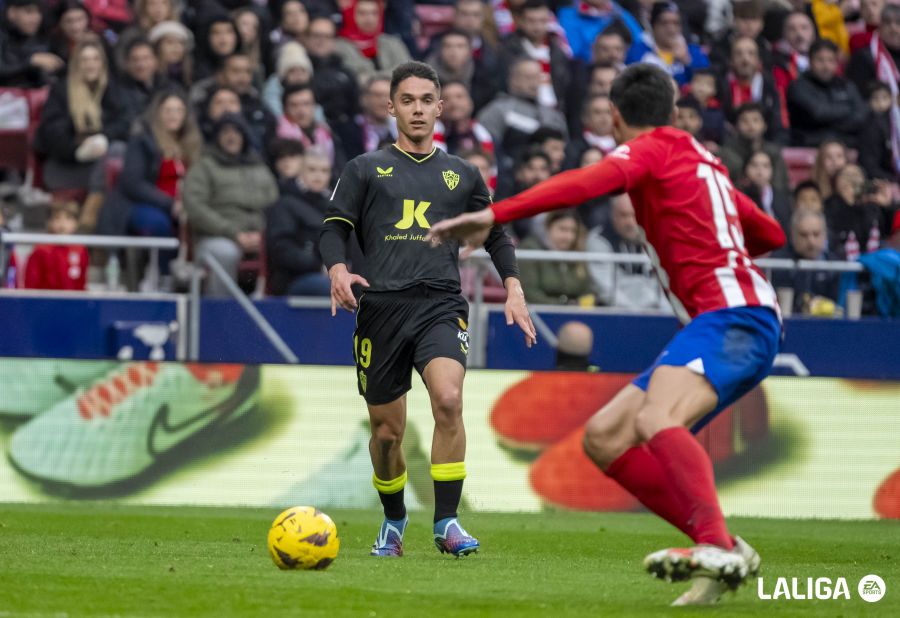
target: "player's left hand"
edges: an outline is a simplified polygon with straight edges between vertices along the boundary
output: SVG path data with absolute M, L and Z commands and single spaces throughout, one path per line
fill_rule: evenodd
M 518 279 L 509 276 L 504 282 L 507 292 L 507 299 L 504 310 L 507 324 L 510 327 L 514 322 L 518 325 L 525 335 L 526 347 L 531 348 L 536 342 L 536 330 L 526 305 L 524 292 Z
M 425 240 L 434 244 L 439 244 L 445 240 L 452 239 L 458 239 L 464 241 L 467 245 L 477 247 L 483 246 L 494 223 L 494 213 L 489 207 L 476 212 L 466 213 L 453 218 L 438 222 L 430 228 Z

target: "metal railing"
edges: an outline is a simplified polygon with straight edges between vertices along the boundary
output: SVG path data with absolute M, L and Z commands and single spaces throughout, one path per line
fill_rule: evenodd
M 7 264 L 7 244 L 72 246 L 76 245 L 95 248 L 120 249 L 149 249 L 150 257 L 145 275 L 150 285 L 154 290 L 158 289 L 159 283 L 159 250 L 177 250 L 180 245 L 179 239 L 172 237 L 144 237 L 122 236 L 90 235 L 75 234 L 71 235 L 61 235 L 45 233 L 4 232 L 0 234 L 0 272 L 5 272 Z

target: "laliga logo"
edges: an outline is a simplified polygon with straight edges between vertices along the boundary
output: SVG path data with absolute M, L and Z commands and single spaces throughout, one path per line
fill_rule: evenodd
M 793 578 L 777 577 L 774 589 L 771 593 L 766 593 L 764 580 L 761 576 L 757 581 L 758 586 L 757 593 L 760 600 L 810 600 L 815 599 L 820 600 L 851 599 L 850 593 L 846 578 L 840 576 L 833 584 L 831 578 L 807 578 L 805 582 L 799 578 Z M 862 600 L 872 603 L 880 601 L 886 594 L 886 585 L 882 578 L 873 573 L 862 578 L 859 583 L 857 589 L 859 595 Z

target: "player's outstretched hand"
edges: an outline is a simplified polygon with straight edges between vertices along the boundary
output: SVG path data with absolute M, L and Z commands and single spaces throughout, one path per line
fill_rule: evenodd
M 329 276 L 331 280 L 331 310 L 332 316 L 336 315 L 338 306 L 351 312 L 355 310 L 357 306 L 357 302 L 352 291 L 352 285 L 359 284 L 365 287 L 369 287 L 368 281 L 360 275 L 350 273 L 344 263 L 333 265 L 329 272 Z
M 467 213 L 437 223 L 430 228 L 425 240 L 434 244 L 439 244 L 445 240 L 452 239 L 464 240 L 467 245 L 478 247 L 483 245 L 494 223 L 494 213 L 489 207 L 476 212 Z
M 511 277 L 504 282 L 507 292 L 507 300 L 505 304 L 505 314 L 507 326 L 511 326 L 514 322 L 518 325 L 525 335 L 526 347 L 531 348 L 536 342 L 536 330 L 526 305 L 524 292 L 518 279 Z

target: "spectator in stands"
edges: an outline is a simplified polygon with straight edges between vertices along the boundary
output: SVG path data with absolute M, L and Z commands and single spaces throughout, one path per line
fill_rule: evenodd
M 311 82 L 314 72 L 312 63 L 303 46 L 299 43 L 292 41 L 288 41 L 280 47 L 276 64 L 277 70 L 267 79 L 263 88 L 262 98 L 267 107 L 276 116 L 283 115 L 282 96 L 285 88 L 292 85 L 305 84 Z
M 588 77 L 588 95 L 609 95 L 613 81 L 618 75 L 621 70 L 610 64 L 595 64 L 590 66 Z
M 783 39 L 777 43 L 773 57 L 773 76 L 775 85 L 780 97 L 781 107 L 783 111 L 782 118 L 785 126 L 789 126 L 789 118 L 786 113 L 787 107 L 787 89 L 800 75 L 809 69 L 809 57 L 810 49 L 816 38 L 815 27 L 812 20 L 805 12 L 796 11 L 791 13 L 786 17 L 783 28 Z
M 709 60 L 698 44 L 687 42 L 683 32 L 681 12 L 673 0 L 653 2 L 650 18 L 651 32 L 646 32 L 634 42 L 629 51 L 626 60 L 628 64 L 639 62 L 651 63 L 661 67 L 674 78 L 679 86 L 689 83 L 693 70 L 709 67 Z
M 459 0 L 455 5 L 452 29 L 468 34 L 479 84 L 483 84 L 487 99 L 480 92 L 478 98 L 473 98 L 476 112 L 482 108 L 495 94 L 504 89 L 505 67 L 501 57 L 497 29 L 493 19 L 488 19 L 489 7 L 481 0 Z
M 627 31 L 623 34 L 621 29 L 610 28 L 597 35 L 591 48 L 591 59 L 594 64 L 607 64 L 615 67 L 620 70 L 624 68 L 626 56 L 631 43 L 626 37 Z
M 613 124 L 612 119 L 612 107 L 608 95 L 593 95 L 586 100 L 582 111 L 581 122 L 582 129 L 580 135 L 568 143 L 566 147 L 566 168 L 578 167 L 582 155 L 590 148 L 595 148 L 605 155 L 612 151 L 617 145 L 612 135 Z
M 759 150 L 750 155 L 744 164 L 740 178 L 739 185 L 747 195 L 751 197 L 758 207 L 779 222 L 787 234 L 789 229 L 791 213 L 790 199 L 786 187 L 780 188 L 774 186 L 773 175 L 774 166 L 772 157 L 767 151 Z
M 545 153 L 550 161 L 550 165 L 551 175 L 558 173 L 562 170 L 566 155 L 566 141 L 562 132 L 556 129 L 546 127 L 542 127 L 532 135 L 529 141 L 529 146 L 535 146 Z
M 391 117 L 389 112 L 390 92 L 390 75 L 385 73 L 376 73 L 370 77 L 364 85 L 361 103 L 361 113 L 355 118 L 356 132 L 353 141 L 357 150 L 356 154 L 374 151 L 393 141 Z
M 699 141 L 701 141 L 700 133 L 703 127 L 703 120 L 699 103 L 691 96 L 680 97 L 677 102 L 676 100 L 674 126 L 677 128 L 685 131 Z
M 326 154 L 313 148 L 304 153 L 299 182 L 283 183 L 280 198 L 266 212 L 266 247 L 270 272 L 270 285 L 272 293 L 276 295 L 307 296 L 330 296 L 330 280 L 323 270 L 317 242 L 319 230 L 329 197 L 329 184 L 332 173 L 330 162 Z
M 222 67 L 214 77 L 195 83 L 191 90 L 191 100 L 194 105 L 208 99 L 208 93 L 216 86 L 226 86 L 240 95 L 242 113 L 251 131 L 252 145 L 259 152 L 263 152 L 264 147 L 274 135 L 277 124 L 276 118 L 267 108 L 252 84 L 253 68 L 249 57 L 241 53 L 235 53 L 224 61 Z
M 767 128 L 766 139 L 781 143 L 784 139 L 784 135 L 779 97 L 773 81 L 769 74 L 764 71 L 760 60 L 758 44 L 755 39 L 745 36 L 737 36 L 731 46 L 730 68 L 717 88 L 717 97 L 721 103 L 726 119 L 733 123 L 736 121 L 735 112 L 743 103 L 758 102 L 764 110 Z
M 261 89 L 266 76 L 273 73 L 271 41 L 262 30 L 264 24 L 261 19 L 258 9 L 252 6 L 246 6 L 236 9 L 232 14 L 232 18 L 239 35 L 241 43 L 238 50 L 247 55 L 256 69 L 255 74 L 255 85 Z
M 849 153 L 843 142 L 836 140 L 828 140 L 821 143 L 817 152 L 813 169 L 813 179 L 816 183 L 823 200 L 829 198 L 834 191 L 835 178 L 838 172 L 849 163 Z
M 744 169 L 752 154 L 761 150 L 767 154 L 772 164 L 773 177 L 772 182 L 775 191 L 780 194 L 789 191 L 789 182 L 787 166 L 783 159 L 780 146 L 764 139 L 767 130 L 763 107 L 757 103 L 747 103 L 736 109 L 735 134 L 726 138 L 722 147 L 717 154 L 728 169 L 731 179 L 740 179 Z
M 771 278 L 774 288 L 789 288 L 793 290 L 793 313 L 806 314 L 816 311 L 816 307 L 822 304 L 820 299 L 827 299 L 833 303 L 837 301 L 840 288 L 840 278 L 838 273 L 831 272 L 792 269 L 790 270 L 774 270 Z M 829 261 L 838 259 L 836 255 L 827 250 L 827 233 L 825 217 L 821 213 L 806 209 L 796 210 L 792 217 L 790 227 L 790 245 L 777 251 L 772 256 L 796 260 Z
M 473 58 L 470 40 L 467 34 L 460 31 L 452 30 L 443 34 L 434 53 L 426 61 L 434 67 L 438 74 L 442 85 L 452 81 L 461 82 L 470 93 L 473 101 L 477 100 L 482 105 L 489 101 L 497 93 L 492 88 L 493 81 L 478 73 L 478 68 Z
M 269 146 L 269 158 L 272 163 L 276 173 L 280 191 L 283 195 L 285 186 L 292 189 L 299 180 L 303 165 L 304 146 L 295 140 L 275 138 Z
M 835 177 L 835 192 L 825 201 L 825 214 L 827 219 L 830 241 L 829 246 L 848 260 L 855 260 L 862 254 L 878 250 L 882 237 L 889 232 L 889 213 L 891 209 L 891 194 L 889 185 L 883 181 L 866 182 L 865 174 L 859 166 L 850 164 L 841 169 Z
M 158 62 L 152 46 L 148 40 L 139 37 L 132 39 L 127 49 L 124 50 L 125 62 L 124 70 L 119 80 L 119 90 L 123 109 L 129 121 L 129 126 L 133 125 L 135 121 L 147 108 L 154 92 L 159 91 L 165 87 L 167 80 L 158 73 Z
M 588 269 L 594 286 L 597 291 L 599 304 L 631 310 L 657 309 L 667 306 L 667 302 L 663 296 L 649 264 L 590 263 Z M 594 253 L 606 255 L 613 254 L 639 256 L 644 255 L 640 228 L 637 223 L 633 206 L 629 197 L 623 194 L 613 198 L 611 203 L 609 224 L 592 229 L 587 235 L 586 250 Z
M 174 235 L 182 209 L 182 182 L 187 171 L 200 155 L 202 139 L 185 96 L 174 90 L 160 92 L 155 96 L 146 114 L 146 121 L 138 132 L 129 139 L 122 170 L 118 177 L 117 187 L 106 199 L 98 224 L 98 232 L 107 234 L 167 237 Z M 173 256 L 161 256 L 162 273 L 168 272 L 168 262 Z
M 294 41 L 299 42 L 310 25 L 310 16 L 304 3 L 298 0 L 286 0 L 280 3 L 279 27 L 272 32 L 270 38 L 273 45 L 277 48 L 289 41 Z
M 190 88 L 193 81 L 193 61 L 191 54 L 194 42 L 192 33 L 180 22 L 170 21 L 165 21 L 154 26 L 148 34 L 148 38 L 154 48 L 158 65 L 158 72 L 168 81 L 186 89 Z
M 604 196 L 599 198 L 586 202 L 577 206 L 577 211 L 581 220 L 587 229 L 592 230 L 598 227 L 608 225 L 610 217 L 610 210 L 611 198 Z M 605 155 L 598 149 L 592 147 L 583 152 L 578 162 L 580 168 L 588 167 L 602 160 Z
M 181 3 L 171 0 L 134 0 L 134 17 L 131 25 L 123 31 L 118 40 L 115 54 L 118 66 L 124 66 L 125 52 L 135 38 L 148 38 L 150 32 L 154 26 L 165 21 L 181 22 Z
M 787 92 L 788 110 L 790 118 L 792 141 L 795 146 L 814 147 L 829 139 L 838 139 L 852 147 L 856 145 L 858 134 L 866 120 L 867 107 L 855 85 L 837 74 L 838 62 L 838 49 L 832 41 L 818 40 L 810 49 L 810 68 L 791 84 Z
M 184 191 L 184 206 L 193 235 L 196 257 L 201 261 L 205 255 L 212 255 L 236 281 L 240 261 L 245 254 L 256 254 L 260 251 L 261 233 L 264 226 L 264 210 L 278 198 L 278 189 L 275 179 L 261 158 L 251 146 L 251 134 L 242 115 L 225 114 L 215 123 L 214 142 L 205 149 L 197 164 L 193 165 L 186 176 Z M 227 296 L 227 288 L 213 276 L 207 280 L 207 293 L 214 296 Z
M 816 182 L 812 180 L 807 180 L 799 183 L 795 186 L 793 194 L 792 213 L 802 209 L 810 210 L 824 214 L 824 203 L 822 195 Z
M 551 12 L 545 0 L 527 0 L 513 15 L 517 29 L 504 38 L 502 44 L 508 65 L 514 58 L 529 58 L 540 63 L 542 70 L 541 83 L 538 90 L 537 102 L 547 107 L 558 109 L 564 109 L 572 77 L 570 65 L 570 58 L 563 44 L 555 34 L 549 31 Z
M 716 77 L 710 69 L 700 69 L 694 71 L 686 93 L 699 103 L 700 111 L 703 120 L 702 141 L 721 144 L 725 134 L 725 117 L 719 100 L 717 96 L 717 82 Z
M 859 6 L 860 12 L 858 21 L 848 25 L 848 31 L 850 35 L 849 44 L 850 53 L 852 54 L 859 50 L 868 46 L 871 42 L 872 34 L 878 30 L 880 24 L 881 14 L 886 2 L 883 0 L 860 0 Z
M 122 147 L 112 148 L 112 144 L 124 142 L 128 133 L 128 115 L 122 107 L 118 92 L 112 84 L 103 47 L 97 37 L 86 37 L 77 46 L 68 67 L 67 77 L 53 86 L 44 107 L 36 135 L 36 150 L 47 157 L 44 167 L 44 183 L 50 191 L 76 189 L 88 191 L 88 196 L 83 204 L 80 225 L 84 231 L 92 230 L 103 199 L 105 184 L 104 156 Z
M 478 149 L 459 151 L 456 155 L 464 160 L 476 166 L 482 178 L 492 195 L 495 191 L 496 187 L 497 173 L 495 160 L 492 152 L 488 152 Z
M 461 151 L 478 150 L 493 153 L 494 149 L 493 139 L 487 129 L 472 118 L 474 103 L 468 91 L 463 83 L 456 81 L 442 82 L 441 96 L 443 101 L 443 110 L 436 129 L 436 139 L 440 133 L 450 154 L 457 154 Z
M 558 10 L 559 23 L 564 29 L 573 53 L 574 57 L 586 63 L 591 62 L 592 44 L 599 34 L 613 27 L 624 28 L 630 35 L 632 41 L 638 40 L 641 36 L 643 30 L 637 20 L 617 3 L 610 0 L 586 0 L 573 6 L 564 6 Z
M 563 371 L 597 371 L 598 367 L 591 367 L 589 357 L 593 348 L 593 332 L 587 324 L 579 321 L 570 321 L 565 323 L 559 328 L 556 354 L 555 369 Z
M 578 304 L 585 306 L 592 306 L 596 303 L 586 264 L 579 262 L 525 261 L 520 263 L 520 277 L 527 301 L 533 304 L 553 304 L 557 305 Z M 574 210 L 558 210 L 548 213 L 545 219 L 546 243 L 536 237 L 529 237 L 518 246 L 522 250 L 578 251 L 583 249 L 584 237 L 584 229 Z
M 383 18 L 384 6 L 382 0 L 352 0 L 350 4 L 342 10 L 343 24 L 336 46 L 336 51 L 341 57 L 345 65 L 355 72 L 358 82 L 362 85 L 375 71 L 391 71 L 395 67 L 412 59 L 410 54 L 400 37 L 383 33 Z
M 317 101 L 329 101 L 323 110 L 326 120 L 345 145 L 348 157 L 352 157 L 362 153 L 364 148 L 359 138 L 356 119 L 360 111 L 360 95 L 355 74 L 345 66 L 336 51 L 336 26 L 329 17 L 313 17 L 306 32 L 301 39 L 313 65 L 312 87 Z
M 64 68 L 65 61 L 57 55 L 50 52 L 48 39 L 44 36 L 42 3 L 38 0 L 6 0 L 4 7 L 4 18 L 0 33 L 0 85 L 35 88 L 44 85 L 52 75 Z
M 898 169 L 891 142 L 891 121 L 890 112 L 892 104 L 892 98 L 890 89 L 884 82 L 874 82 L 867 88 L 867 97 L 869 105 L 869 116 L 862 129 L 859 139 L 859 162 L 869 178 L 881 178 L 889 181 L 896 182 Z
M 78 0 L 64 0 L 55 7 L 54 13 L 56 26 L 50 37 L 50 52 L 67 62 L 72 51 L 80 40 L 86 35 L 91 35 L 90 23 L 91 17 L 87 8 Z M 107 57 L 111 57 L 110 48 L 106 47 Z
M 59 290 L 85 290 L 89 258 L 87 248 L 81 245 L 35 245 L 27 260 L 23 287 L 30 289 Z M 77 202 L 56 202 L 51 205 L 47 229 L 50 234 L 61 235 L 70 235 L 76 232 L 78 226 L 79 208 Z
M 733 47 L 738 39 L 746 37 L 751 39 L 756 43 L 757 51 L 757 57 L 760 61 L 760 67 L 768 70 L 771 66 L 771 45 L 763 34 L 764 18 L 766 6 L 765 0 L 745 0 L 733 3 L 733 26 L 724 33 L 713 43 L 710 53 L 710 59 L 713 69 L 719 74 L 726 72 L 733 61 Z
M 846 77 L 852 81 L 860 91 L 864 91 L 868 84 L 874 81 L 884 81 L 890 85 L 891 80 L 896 81 L 897 69 L 900 65 L 900 6 L 893 4 L 886 4 L 881 12 L 880 24 L 877 30 L 872 35 L 869 45 L 864 46 L 854 52 L 845 70 Z M 876 57 L 881 60 L 882 69 L 876 69 Z
M 198 115 L 198 123 L 205 142 L 212 142 L 214 135 L 214 125 L 225 113 L 242 114 L 241 101 L 239 94 L 232 89 L 225 86 L 216 86 L 211 92 L 209 96 L 200 109 Z
M 224 14 L 216 14 L 207 19 L 201 26 L 199 31 L 196 50 L 195 79 L 199 80 L 214 76 L 222 69 L 227 59 L 240 52 L 242 43 L 237 28 L 228 15 Z M 251 67 L 256 67 L 251 60 Z
M 517 159 L 512 174 L 513 182 L 511 187 L 508 183 L 498 188 L 498 199 L 515 195 L 551 177 L 551 162 L 548 156 L 537 146 L 524 149 Z M 527 235 L 527 233 L 518 235 L 522 236 Z M 528 230 L 528 225 L 523 227 Z
M 311 85 L 307 83 L 287 87 L 284 92 L 282 101 L 284 112 L 279 119 L 277 133 L 278 137 L 284 139 L 294 139 L 301 142 L 306 150 L 315 146 L 328 155 L 331 164 L 339 170 L 343 167 L 345 156 L 342 146 L 326 123 L 316 118 L 316 107 L 317 103 Z
M 500 162 L 501 172 L 509 169 L 509 160 L 513 160 L 516 154 L 527 142 L 529 137 L 542 126 L 555 128 L 566 134 L 567 130 L 565 118 L 559 111 L 537 104 L 538 93 L 542 79 L 542 68 L 537 61 L 523 58 L 515 61 L 511 66 L 509 80 L 509 94 L 500 95 L 479 113 L 478 120 L 492 135 L 495 145 L 499 146 L 505 160 Z

